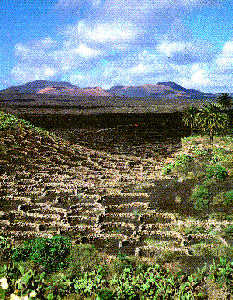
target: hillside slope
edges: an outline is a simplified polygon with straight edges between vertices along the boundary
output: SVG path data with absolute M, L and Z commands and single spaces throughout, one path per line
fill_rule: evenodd
M 1 93 L 6 94 L 20 94 L 24 93 L 39 94 L 51 95 L 58 96 L 69 96 L 104 97 L 109 97 L 116 96 L 121 97 L 138 98 L 140 97 L 165 98 L 171 99 L 180 98 L 194 99 L 199 98 L 213 98 L 215 94 L 210 94 L 204 93 L 200 91 L 192 89 L 187 89 L 179 85 L 174 82 L 160 82 L 155 85 L 153 84 L 144 84 L 136 86 L 128 86 L 118 85 L 114 86 L 107 90 L 100 87 L 92 87 L 80 88 L 67 82 L 60 82 L 52 81 L 39 80 L 30 82 L 23 85 L 12 87 L 1 91 Z
M 70 237 L 73 244 L 90 243 L 103 252 L 109 259 L 121 252 L 145 261 L 153 260 L 178 264 L 189 269 L 197 267 L 197 262 L 211 262 L 212 258 L 227 256 L 232 259 L 232 231 L 233 209 L 232 203 L 233 179 L 232 159 L 233 155 L 232 137 L 216 138 L 211 146 L 207 137 L 190 137 L 182 140 L 182 148 L 165 159 L 159 161 L 154 158 L 148 159 L 126 155 L 111 155 L 103 151 L 98 151 L 70 143 L 11 115 L 0 112 L 0 150 L 1 162 L 0 185 L 0 236 L 7 237 L 16 245 L 25 240 L 41 237 L 50 238 L 57 234 Z M 218 170 L 218 163 L 222 166 L 220 170 L 221 177 L 212 178 L 216 174 L 205 169 L 206 165 Z M 196 200 L 189 197 L 202 184 L 202 193 L 196 194 Z M 189 216 L 195 204 L 199 212 Z M 209 199 L 203 198 L 203 192 L 208 191 Z M 228 174 L 222 172 L 225 167 Z
M 142 159 L 138 157 L 121 155 L 110 155 L 103 151 L 96 151 L 76 144 L 72 145 L 68 141 L 53 135 L 42 129 L 35 127 L 28 122 L 19 119 L 12 115 L 0 112 L 0 173 L 8 175 L 21 174 L 21 172 L 30 172 L 32 175 L 43 171 L 51 174 L 56 173 L 67 172 L 72 174 L 81 180 L 80 184 L 92 186 L 96 188 L 103 185 L 107 185 L 111 182 L 111 186 L 117 186 L 122 178 L 128 178 L 127 182 L 135 181 L 135 175 L 140 173 L 140 169 L 143 165 L 148 174 L 144 173 L 141 177 L 137 177 L 137 181 L 146 181 L 156 176 L 158 166 L 160 163 L 155 159 Z M 107 171 L 110 175 L 109 180 L 104 180 L 100 185 L 101 177 L 105 177 Z M 89 175 L 94 177 L 90 184 L 87 179 Z M 122 171 L 121 175 L 118 171 Z M 130 163 L 133 166 L 129 167 Z

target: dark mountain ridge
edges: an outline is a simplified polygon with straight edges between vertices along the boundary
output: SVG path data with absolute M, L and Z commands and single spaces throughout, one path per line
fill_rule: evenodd
M 10 93 L 36 93 L 40 91 L 42 89 L 44 89 L 48 87 L 58 88 L 59 89 L 67 87 L 68 88 L 78 88 L 78 87 L 68 82 L 58 81 L 57 81 L 38 80 L 31 82 L 21 85 L 17 86 L 12 86 L 8 88 L 1 91 L 1 92 Z
M 173 89 L 177 90 L 178 91 L 188 92 L 199 93 L 203 93 L 198 90 L 192 89 L 187 89 L 183 87 L 182 86 L 177 84 L 174 82 L 168 81 L 170 82 L 158 82 L 157 85 L 169 86 L 170 87 Z
M 170 81 L 166 82 L 159 82 L 155 85 L 151 84 L 146 84 L 135 86 L 130 86 L 116 85 L 106 90 L 99 87 L 89 87 L 81 88 L 68 82 L 62 81 L 57 81 L 35 80 L 37 81 L 30 82 L 23 85 L 15 86 L 10 87 L 1 91 L 0 92 L 4 94 L 24 94 L 22 93 L 31 94 L 44 94 L 60 96 L 85 96 L 89 97 L 94 96 L 113 97 L 111 96 L 126 97 L 128 98 L 133 97 L 138 97 L 166 98 L 170 99 L 177 98 L 207 98 L 216 96 L 210 93 L 204 93 L 198 90 L 192 89 L 187 89 L 175 83 Z

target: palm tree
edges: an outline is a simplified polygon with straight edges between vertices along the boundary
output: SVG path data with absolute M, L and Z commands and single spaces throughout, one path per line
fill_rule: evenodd
M 204 105 L 201 109 L 196 115 L 196 123 L 198 127 L 199 128 L 203 131 L 208 133 L 210 138 L 210 142 L 213 142 L 213 138 L 215 134 L 220 132 L 224 130 L 228 127 L 229 123 L 229 118 L 227 114 L 223 113 L 221 113 L 220 108 L 216 105 L 211 103 L 207 105 Z
M 194 129 L 196 126 L 196 115 L 199 111 L 197 107 L 190 106 L 188 107 L 183 111 L 183 115 L 182 120 L 183 122 L 186 126 L 192 128 L 190 129 Z
M 219 103 L 220 107 L 227 108 L 231 108 L 232 103 L 232 99 L 228 93 L 222 93 L 221 95 L 217 97 L 218 105 Z

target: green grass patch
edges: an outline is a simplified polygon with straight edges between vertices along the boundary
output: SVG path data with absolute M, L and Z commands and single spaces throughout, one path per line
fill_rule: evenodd
M 215 178 L 221 180 L 225 180 L 228 175 L 228 174 L 225 168 L 220 165 L 215 165 L 213 166 L 206 166 L 206 176 L 208 179 Z
M 165 175 L 170 174 L 173 168 L 173 164 L 171 163 L 167 164 L 162 168 L 162 173 Z
M 0 111 L 0 131 L 2 131 L 10 129 L 15 129 L 19 128 L 22 130 L 27 129 L 34 130 L 36 133 L 47 136 L 52 136 L 53 138 L 57 138 L 56 137 L 54 134 L 50 133 L 46 130 L 42 128 L 38 127 L 35 126 L 28 121 L 19 118 L 11 114 Z
M 41 238 L 37 238 L 34 240 L 25 241 L 23 245 L 24 246 L 16 247 L 14 250 L 12 257 L 13 262 L 17 262 L 29 260 L 39 263 L 47 270 L 52 271 L 56 270 L 61 269 L 66 266 L 63 261 L 70 253 L 71 246 L 71 242 L 69 238 L 57 235 L 58 236 L 54 236 L 50 239 Z
M 184 174 L 188 173 L 188 171 L 192 170 L 191 164 L 194 160 L 195 159 L 191 156 L 186 154 L 182 154 L 178 156 L 177 156 L 174 162 L 172 163 L 167 164 L 163 167 L 162 171 L 164 175 L 170 174 L 171 172 L 176 173 L 180 173 Z
M 197 185 L 192 192 L 192 194 L 190 198 L 190 200 L 193 204 L 196 209 L 198 210 L 202 210 L 207 208 L 209 204 L 210 200 L 210 195 L 211 195 L 208 189 L 200 185 Z
M 213 197 L 213 205 L 220 205 L 226 207 L 232 207 L 233 203 L 233 190 L 229 190 L 231 191 L 223 192 L 222 192 L 218 194 Z

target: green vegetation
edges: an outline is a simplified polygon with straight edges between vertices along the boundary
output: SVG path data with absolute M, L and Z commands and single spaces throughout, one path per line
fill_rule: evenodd
M 210 273 L 209 278 L 213 281 L 218 283 L 220 287 L 224 287 L 222 286 L 225 285 L 226 289 L 232 291 L 233 291 L 233 262 L 229 262 L 226 258 L 220 258 L 220 262 L 217 266 L 215 263 L 215 260 L 210 268 Z
M 30 130 L 34 130 L 39 134 L 47 136 L 51 136 L 55 137 L 56 136 L 51 133 L 50 133 L 44 129 L 33 125 L 28 121 L 21 119 L 11 114 L 6 113 L 2 111 L 0 111 L 0 131 L 5 131 L 3 130 L 11 129 L 12 130 L 17 128 L 23 130 L 28 129 Z
M 199 211 L 207 212 L 207 209 L 215 210 L 217 206 L 221 205 L 224 208 L 225 207 L 231 208 L 233 203 L 231 191 L 221 191 L 221 184 L 227 180 L 231 180 L 233 172 L 233 158 L 232 151 L 233 153 L 232 144 L 232 136 L 225 136 L 224 139 L 220 137 L 216 137 L 216 141 L 214 145 L 209 144 L 206 136 L 192 136 L 194 137 L 182 138 L 182 148 L 180 152 L 176 154 L 172 162 L 170 161 L 162 168 L 163 174 L 168 174 L 175 177 L 182 178 L 183 180 L 192 179 L 193 186 L 189 186 L 192 191 L 188 199 L 187 199 L 194 208 Z M 210 192 L 214 189 L 215 190 L 220 189 L 218 194 Z
M 226 169 L 220 165 L 215 165 L 213 166 L 207 166 L 206 169 L 206 176 L 208 179 L 215 178 L 221 180 L 225 180 L 228 175 Z
M 197 185 L 193 191 L 190 200 L 193 204 L 194 202 L 194 207 L 198 210 L 202 210 L 208 207 L 210 199 L 210 193 L 208 189 L 200 185 Z
M 168 174 L 172 171 L 175 173 L 179 172 L 186 173 L 190 169 L 190 165 L 193 161 L 194 159 L 192 156 L 184 154 L 180 154 L 182 155 L 177 156 L 174 162 L 168 164 L 163 167 L 163 174 Z
M 223 132 L 228 127 L 229 121 L 227 114 L 221 113 L 216 105 L 212 104 L 208 104 L 210 105 L 204 105 L 201 109 L 196 115 L 196 123 L 198 128 L 204 132 L 208 133 L 211 142 L 213 142 L 213 138 L 215 134 Z
M 213 149 L 213 154 L 212 161 L 213 163 L 220 162 L 227 162 L 227 151 L 225 149 L 221 148 L 216 148 L 218 149 Z
M 211 288 L 206 289 L 206 285 L 210 287 L 214 285 L 216 290 L 221 289 L 222 293 L 226 296 L 230 295 L 233 291 L 232 281 L 233 279 L 233 262 L 231 262 L 224 257 L 221 258 L 219 263 L 214 262 L 209 271 L 205 265 L 203 269 L 198 269 L 196 273 L 189 275 L 183 271 L 172 272 L 168 269 L 158 264 L 149 264 L 140 262 L 135 258 L 126 257 L 123 253 L 119 253 L 118 257 L 111 262 L 106 263 L 102 255 L 93 247 L 89 245 L 75 245 L 71 250 L 69 257 L 70 258 L 68 267 L 63 264 L 58 272 L 47 270 L 41 273 L 36 262 L 29 259 L 26 261 L 21 255 L 21 261 L 17 263 L 11 262 L 0 266 L 0 274 L 1 282 L 0 293 L 1 299 L 7 299 L 11 295 L 18 295 L 19 299 L 26 299 L 24 295 L 28 295 L 30 299 L 94 299 L 186 299 L 209 299 Z M 67 245 L 67 240 L 62 237 L 57 237 L 54 245 L 58 244 L 64 249 Z M 41 250 L 41 244 L 36 242 L 33 253 L 36 253 L 37 247 L 42 257 L 46 258 Z M 12 248 L 15 253 L 19 253 L 16 248 Z M 54 270 L 57 263 L 54 260 L 53 264 Z M 5 243 L 6 247 L 10 244 Z M 26 249 L 23 245 L 22 249 Z
M 44 239 L 38 238 L 34 240 L 25 241 L 23 247 L 17 248 L 11 257 L 14 262 L 24 261 L 28 259 L 34 262 L 39 263 L 44 266 L 45 270 L 56 270 L 61 269 L 64 265 L 63 260 L 70 254 L 71 243 L 69 239 L 62 236 L 54 236 L 50 239 Z
M 205 228 L 201 226 L 197 226 L 191 225 L 191 226 L 186 228 L 185 230 L 185 234 L 196 234 L 200 233 L 202 234 L 206 233 L 206 229 Z
M 227 108 L 231 108 L 232 103 L 232 99 L 228 93 L 222 93 L 221 95 L 217 97 L 218 105 L 219 103 L 220 107 Z
M 228 236 L 232 236 L 233 234 L 233 225 L 228 225 L 225 229 L 225 234 Z
M 213 205 L 218 205 L 218 206 L 220 205 L 226 207 L 232 207 L 233 203 L 233 190 L 229 190 L 231 191 L 223 192 L 222 192 L 216 195 L 213 199 Z
M 166 164 L 163 168 L 162 171 L 164 175 L 166 175 L 170 173 L 171 173 L 171 172 L 173 168 L 173 164 L 172 163 L 168 163 L 170 164 Z
M 195 129 L 196 127 L 196 116 L 199 111 L 197 107 L 190 106 L 183 111 L 183 115 L 182 119 L 184 123 L 186 126 L 192 128 L 190 129 Z
M 195 129 L 201 132 L 207 133 L 209 135 L 210 141 L 211 142 L 213 142 L 213 138 L 216 134 L 225 132 L 228 127 L 229 123 L 229 119 L 228 115 L 221 112 L 219 107 L 216 105 L 211 103 L 207 105 L 204 105 L 199 111 L 198 109 L 194 107 L 190 107 L 183 112 L 183 120 L 184 124 L 192 129 L 194 128 Z
M 202 182 L 202 186 L 206 188 L 211 188 L 209 187 L 214 186 L 217 182 L 218 181 L 214 178 L 212 178 L 208 179 L 210 178 L 206 179 Z
M 225 192 L 225 204 L 228 205 L 233 205 L 233 190 L 232 190 Z

